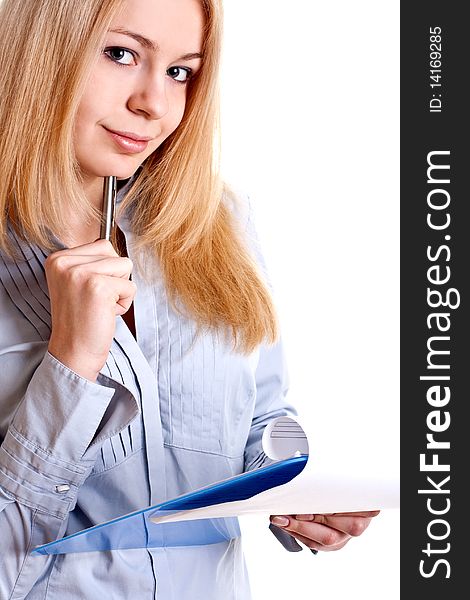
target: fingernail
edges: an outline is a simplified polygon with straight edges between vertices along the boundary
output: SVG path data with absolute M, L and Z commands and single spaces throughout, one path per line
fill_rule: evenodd
M 318 555 L 318 550 L 314 549 L 310 549 L 312 553 L 316 555 L 317 553 Z
M 273 518 L 271 522 L 275 525 L 283 527 L 289 525 L 289 520 L 287 517 L 281 516 L 277 516 Z
M 313 521 L 314 519 L 314 515 L 312 514 L 300 514 L 296 515 L 296 520 Z

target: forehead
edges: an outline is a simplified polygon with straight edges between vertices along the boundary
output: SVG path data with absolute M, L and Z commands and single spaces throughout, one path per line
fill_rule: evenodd
M 118 29 L 132 31 L 154 42 L 161 54 L 179 52 L 183 54 L 189 52 L 201 52 L 203 41 L 204 15 L 201 0 L 125 0 L 122 10 L 117 13 L 112 22 L 111 29 Z

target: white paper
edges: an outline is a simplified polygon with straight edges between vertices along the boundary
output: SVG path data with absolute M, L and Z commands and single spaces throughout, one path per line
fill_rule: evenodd
M 384 464 L 384 472 L 377 472 L 377 462 L 364 457 L 357 457 L 352 450 L 342 460 L 340 465 L 329 462 L 327 458 L 311 454 L 303 471 L 288 483 L 270 489 L 253 496 L 246 500 L 231 502 L 168 514 L 156 515 L 151 518 L 154 523 L 211 518 L 238 516 L 253 514 L 278 515 L 351 512 L 399 508 L 399 481 L 398 474 L 390 472 Z M 307 436 L 296 420 L 285 417 L 273 421 L 266 429 L 263 438 L 263 447 L 267 455 L 278 460 L 287 458 L 297 452 L 304 453 L 308 447 Z

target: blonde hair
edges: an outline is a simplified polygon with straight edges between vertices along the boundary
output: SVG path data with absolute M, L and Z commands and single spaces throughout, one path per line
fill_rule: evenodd
M 157 258 L 171 299 L 194 319 L 199 327 L 230 333 L 236 349 L 249 352 L 262 342 L 274 342 L 277 335 L 276 317 L 270 296 L 229 206 L 233 194 L 220 178 L 219 64 L 221 48 L 223 14 L 221 0 L 201 0 L 205 15 L 205 25 L 202 67 L 189 85 L 185 112 L 181 124 L 145 162 L 122 204 L 121 210 L 132 208 L 129 212 L 140 249 L 150 249 Z M 73 149 L 73 125 L 82 92 L 112 19 L 125 0 L 82 0 L 79 8 L 70 0 L 42 0 L 32 1 L 4 0 L 0 4 L 0 87 L 0 162 L 2 170 L 0 181 L 0 246 L 8 255 L 12 252 L 6 233 L 8 220 L 21 237 L 50 250 L 54 250 L 53 236 L 58 237 L 65 228 L 62 198 L 66 198 L 72 210 L 88 219 L 98 218 L 97 212 L 85 198 L 80 186 L 80 176 Z

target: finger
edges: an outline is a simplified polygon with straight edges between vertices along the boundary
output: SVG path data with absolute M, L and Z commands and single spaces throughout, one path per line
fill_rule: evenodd
M 92 242 L 77 246 L 56 251 L 49 256 L 51 257 L 57 255 L 72 255 L 76 254 L 89 255 L 101 254 L 110 256 L 111 255 L 118 256 L 111 242 L 103 239 L 99 239 Z
M 295 533 L 310 540 L 317 542 L 323 546 L 336 546 L 348 540 L 351 536 L 347 533 L 327 526 L 314 523 L 298 522 L 293 519 L 290 525 L 287 529 L 290 533 Z
M 332 545 L 327 545 L 321 544 L 315 540 L 310 539 L 297 533 L 290 532 L 293 537 L 297 540 L 303 544 L 308 548 L 312 550 L 327 552 L 340 550 L 342 548 L 349 542 L 351 538 L 349 536 L 336 544 Z
M 85 277 L 90 274 L 103 275 L 122 278 L 129 278 L 132 271 L 133 265 L 132 261 L 126 257 L 106 257 L 84 263 L 79 263 L 69 267 L 72 274 L 76 269 Z
M 283 518 L 288 519 L 289 523 L 281 528 L 292 534 L 300 535 L 305 538 L 318 543 L 321 545 L 334 546 L 350 538 L 350 534 L 319 523 L 307 521 L 299 521 L 292 516 Z M 276 517 L 271 521 L 275 524 L 282 524 Z
M 324 513 L 325 515 L 330 516 L 352 516 L 369 517 L 371 518 L 376 516 L 380 514 L 380 510 L 374 510 L 370 511 L 348 512 L 326 513 Z
M 92 274 L 99 274 L 119 277 L 128 278 L 132 271 L 133 265 L 132 261 L 126 257 L 93 256 L 73 255 L 62 255 L 54 259 L 54 269 L 63 274 L 67 274 L 73 277 L 82 277 L 86 278 Z
M 340 517 L 345 516 L 352 516 L 365 517 L 372 518 L 381 513 L 378 509 L 374 511 L 351 512 L 337 513 L 322 513 L 326 516 L 331 517 L 336 516 Z M 315 518 L 315 514 L 298 514 L 294 516 L 298 520 L 313 521 Z
M 311 520 L 294 519 L 300 522 L 309 523 L 317 523 L 340 531 L 355 537 L 361 535 L 370 524 L 372 517 L 365 517 L 359 516 L 355 513 L 343 515 L 333 515 L 317 514 L 313 515 Z
M 113 300 L 115 304 L 115 315 L 123 315 L 130 307 L 136 294 L 136 286 L 133 281 L 112 277 L 103 276 L 103 281 L 99 284 L 104 286 L 108 294 Z

